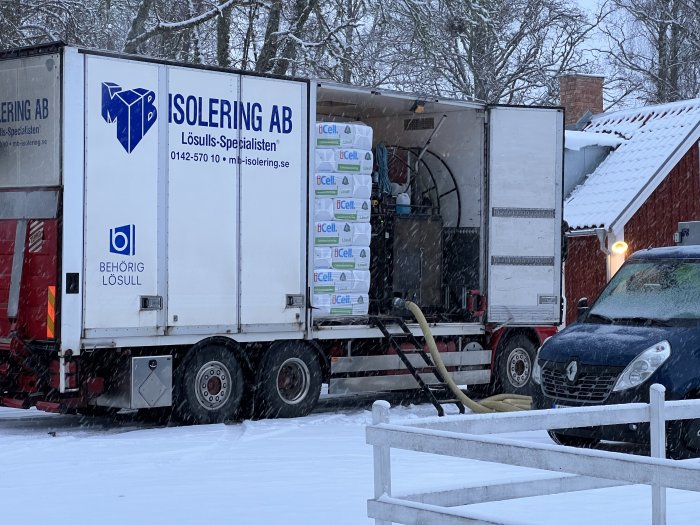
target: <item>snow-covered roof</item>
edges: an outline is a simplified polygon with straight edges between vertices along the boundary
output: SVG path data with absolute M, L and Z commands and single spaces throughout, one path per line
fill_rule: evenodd
M 601 146 L 616 147 L 626 141 L 623 137 L 609 133 L 600 133 L 581 131 L 565 130 L 565 145 L 566 149 L 577 151 L 588 146 Z
M 595 115 L 582 134 L 605 134 L 625 139 L 571 194 L 565 202 L 564 215 L 570 227 L 574 229 L 601 227 L 616 229 L 627 221 L 663 180 L 677 162 L 700 137 L 700 99 L 683 101 Z

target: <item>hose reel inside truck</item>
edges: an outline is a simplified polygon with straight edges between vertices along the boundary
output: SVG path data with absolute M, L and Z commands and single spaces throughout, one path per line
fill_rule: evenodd
M 378 191 L 373 200 L 372 227 L 372 287 L 370 291 L 370 312 L 377 314 L 397 314 L 393 301 L 396 297 L 417 301 L 432 320 L 453 321 L 468 321 L 476 317 L 468 312 L 470 291 L 479 289 L 479 227 L 461 227 L 462 205 L 460 191 L 455 174 L 443 157 L 429 149 L 430 143 L 447 117 L 443 115 L 425 144 L 421 147 L 379 144 L 376 149 Z

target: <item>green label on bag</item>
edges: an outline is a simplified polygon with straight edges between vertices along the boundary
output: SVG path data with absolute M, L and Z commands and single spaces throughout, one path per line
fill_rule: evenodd
M 341 172 L 359 172 L 360 170 L 360 166 L 356 164 L 338 164 L 337 166 L 337 170 Z
M 349 307 L 344 307 L 340 308 L 331 308 L 329 312 L 333 315 L 352 315 L 353 311 L 352 307 L 348 308 Z
M 335 245 L 339 243 L 339 237 L 316 237 L 315 240 L 315 244 L 318 245 Z

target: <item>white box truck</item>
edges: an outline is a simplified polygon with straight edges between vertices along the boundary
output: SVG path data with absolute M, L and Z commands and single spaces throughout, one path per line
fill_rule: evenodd
M 6 51 L 0 58 L 0 404 L 11 407 L 92 413 L 113 409 L 173 407 L 179 417 L 194 422 L 213 422 L 254 412 L 266 416 L 300 416 L 314 408 L 324 382 L 330 394 L 416 389 L 419 385 L 403 364 L 401 350 L 421 336 L 417 323 L 391 302 L 397 296 L 422 305 L 445 362 L 459 385 L 497 384 L 506 391 L 527 393 L 535 349 L 561 322 L 561 252 L 563 113 L 561 108 L 488 106 L 479 102 L 449 100 L 305 79 L 280 78 L 56 45 Z M 353 223 L 314 221 L 317 121 L 327 125 L 362 122 L 372 128 L 376 172 L 372 186 L 369 304 L 355 308 L 365 295 L 347 293 L 363 276 L 314 304 L 314 260 L 341 260 L 313 256 L 317 230 L 331 227 L 352 233 Z M 428 383 L 437 381 L 416 354 L 406 357 Z

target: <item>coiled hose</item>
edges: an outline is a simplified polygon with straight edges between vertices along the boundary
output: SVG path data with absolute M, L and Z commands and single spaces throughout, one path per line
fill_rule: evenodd
M 434 363 L 441 375 L 452 392 L 461 403 L 475 413 L 482 413 L 505 412 L 527 410 L 531 408 L 531 397 L 514 394 L 500 394 L 492 396 L 477 402 L 468 397 L 455 383 L 442 360 L 426 319 L 419 307 L 414 302 L 398 299 L 393 303 L 398 307 L 405 306 L 415 317 L 422 331 Z

